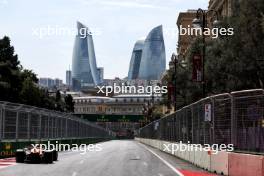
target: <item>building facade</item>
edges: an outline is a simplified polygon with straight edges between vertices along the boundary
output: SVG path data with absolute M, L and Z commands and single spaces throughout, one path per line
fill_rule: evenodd
M 234 0 L 210 0 L 209 3 L 208 11 L 209 10 L 213 9 L 213 10 L 218 12 L 219 15 L 223 17 L 230 16 L 234 13 L 233 12 Z
M 140 65 L 143 51 L 144 45 L 144 40 L 138 40 L 135 44 L 133 50 L 130 62 L 129 70 L 128 75 L 128 80 L 131 80 L 138 79 Z
M 74 97 L 75 106 L 74 109 L 74 113 L 77 114 L 94 114 L 115 115 L 142 115 L 142 108 L 144 104 L 153 99 L 154 103 L 158 103 L 161 102 L 162 98 L 160 95 L 155 95 L 154 99 L 151 95 L 116 95 L 118 96 L 108 97 L 89 96 L 81 97 Z
M 71 70 L 67 70 L 66 73 L 66 85 L 70 88 L 72 85 L 72 74 Z
M 100 72 L 99 72 L 97 67 L 95 54 L 93 40 L 91 31 L 85 26 L 82 23 L 78 22 L 77 23 L 78 34 L 76 35 L 74 47 L 73 51 L 72 64 L 72 86 L 73 90 L 77 91 L 98 85 L 101 83 L 100 76 Z
M 75 101 L 74 110 L 75 115 L 87 120 L 93 122 L 110 130 L 116 132 L 117 136 L 122 137 L 132 137 L 134 131 L 142 126 L 145 122 L 143 111 L 143 106 L 147 103 L 151 101 L 157 104 L 161 101 L 162 97 L 158 96 L 153 97 L 149 95 L 120 95 L 112 97 L 98 97 L 94 96 L 78 97 L 74 97 L 74 103 Z
M 179 32 L 178 42 L 177 51 L 179 55 L 183 58 L 185 58 L 188 50 L 192 42 L 195 37 L 196 36 L 188 35 L 180 35 L 180 33 Z M 192 26 L 192 22 L 195 17 L 196 19 L 196 14 L 197 10 L 187 10 L 187 12 L 180 12 L 177 21 L 177 26 L 180 31 L 180 27 L 184 28 L 188 28 L 188 26 Z
M 56 79 L 48 78 L 39 78 L 39 82 L 38 83 L 40 87 L 50 89 L 57 88 L 61 88 L 59 87 L 63 86 L 63 81 L 61 79 L 55 78 Z
M 143 51 L 139 69 L 138 79 L 149 80 L 159 80 L 164 72 L 166 68 L 166 60 L 165 47 L 163 35 L 163 29 L 161 25 L 157 27 L 156 27 L 150 31 L 144 43 Z

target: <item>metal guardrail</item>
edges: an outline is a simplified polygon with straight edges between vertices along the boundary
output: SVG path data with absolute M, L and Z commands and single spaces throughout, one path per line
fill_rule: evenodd
M 22 140 L 41 140 L 64 139 L 87 138 L 109 138 L 114 136 L 114 133 L 99 126 L 91 123 L 87 121 L 76 117 L 71 114 L 48 110 L 30 106 L 26 105 L 4 102 L 0 101 L 0 141 L 4 141 L 13 140 L 17 141 Z
M 258 89 L 256 90 L 248 90 L 223 94 L 208 97 L 183 108 L 159 120 L 153 122 L 138 130 L 138 136 L 143 138 L 158 139 L 162 140 L 188 143 L 189 142 L 195 144 L 233 144 L 236 151 L 259 152 L 264 153 L 264 89 Z

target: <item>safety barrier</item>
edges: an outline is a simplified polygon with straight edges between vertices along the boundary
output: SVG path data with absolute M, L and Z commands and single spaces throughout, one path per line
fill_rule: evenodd
M 216 154 L 212 154 L 211 157 L 211 169 L 210 169 L 211 171 L 216 173 L 219 174 L 228 175 L 228 157 L 229 153 L 225 151 L 220 151 Z
M 223 144 L 227 145 L 229 144 L 233 144 L 236 150 L 247 152 L 257 152 L 264 153 L 264 89 L 257 89 L 255 90 L 247 90 L 222 94 L 207 97 L 201 100 L 180 109 L 174 113 L 152 122 L 137 131 L 138 137 L 145 138 L 162 140 L 165 141 L 189 143 L 205 145 L 206 143 L 211 145 L 216 144 L 220 145 Z
M 211 158 L 208 152 L 207 151 L 203 151 L 197 150 L 194 153 L 195 157 L 194 155 L 194 164 L 206 170 L 210 170 L 211 160 Z
M 24 147 L 27 145 L 34 143 L 42 143 L 46 141 L 53 141 L 64 142 L 68 141 L 69 143 L 75 141 L 77 145 L 81 142 L 88 143 L 93 142 L 91 141 L 101 139 L 105 140 L 112 139 L 115 135 L 114 133 L 104 128 L 89 122 L 83 119 L 73 116 L 72 114 L 59 112 L 26 105 L 0 101 L 0 157 L 8 157 L 14 155 L 14 151 L 18 148 Z
M 259 155 L 254 155 L 238 153 L 229 153 L 228 157 L 229 163 L 229 176 L 263 176 L 264 174 L 264 157 Z
M 165 145 L 167 146 L 170 144 L 179 145 L 179 143 L 173 143 L 166 141 L 157 140 L 141 138 L 136 138 L 134 139 L 144 144 L 146 144 L 165 152 L 187 161 L 197 166 L 209 171 L 219 174 L 233 176 L 264 176 L 264 156 L 230 152 L 220 151 L 216 154 L 210 153 L 206 151 L 201 151 L 195 147 L 193 147 L 193 150 L 179 151 L 172 152 L 165 149 Z M 186 143 L 181 145 L 187 145 Z

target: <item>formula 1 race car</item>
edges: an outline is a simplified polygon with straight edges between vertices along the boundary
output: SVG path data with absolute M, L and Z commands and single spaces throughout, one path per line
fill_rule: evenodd
M 17 149 L 15 155 L 17 164 L 18 163 L 22 163 L 26 162 L 35 163 L 48 163 L 50 164 L 54 162 L 52 161 L 57 161 L 58 159 L 58 152 L 55 150 L 45 150 L 38 146 L 34 148 L 31 146 L 30 146 L 23 149 Z

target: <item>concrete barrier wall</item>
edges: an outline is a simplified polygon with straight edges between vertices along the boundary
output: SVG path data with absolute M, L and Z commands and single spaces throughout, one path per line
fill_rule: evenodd
M 229 153 L 224 151 L 220 151 L 216 154 L 212 154 L 211 157 L 211 169 L 209 169 L 213 172 L 217 172 L 215 173 L 220 174 L 228 175 L 228 157 Z
M 236 153 L 229 153 L 228 157 L 229 163 L 228 167 L 230 176 L 237 176 L 241 175 L 246 176 L 264 176 L 264 156 L 246 154 Z
M 206 170 L 210 170 L 211 166 L 211 155 L 209 155 L 207 151 L 203 151 L 197 150 L 198 151 L 194 151 L 194 164 Z
M 211 154 L 205 151 L 200 151 L 194 147 L 193 150 L 187 151 L 176 151 L 173 153 L 168 151 L 164 151 L 167 153 L 172 154 L 177 157 L 187 161 L 206 170 L 220 174 L 232 176 L 264 176 L 264 155 L 254 155 L 238 153 L 234 153 L 222 151 L 220 151 L 216 154 Z M 164 145 L 173 144 L 170 142 L 157 140 L 138 138 L 135 139 L 142 143 L 149 145 L 162 151 L 165 149 Z M 181 145 L 178 143 L 172 143 L 176 146 Z

